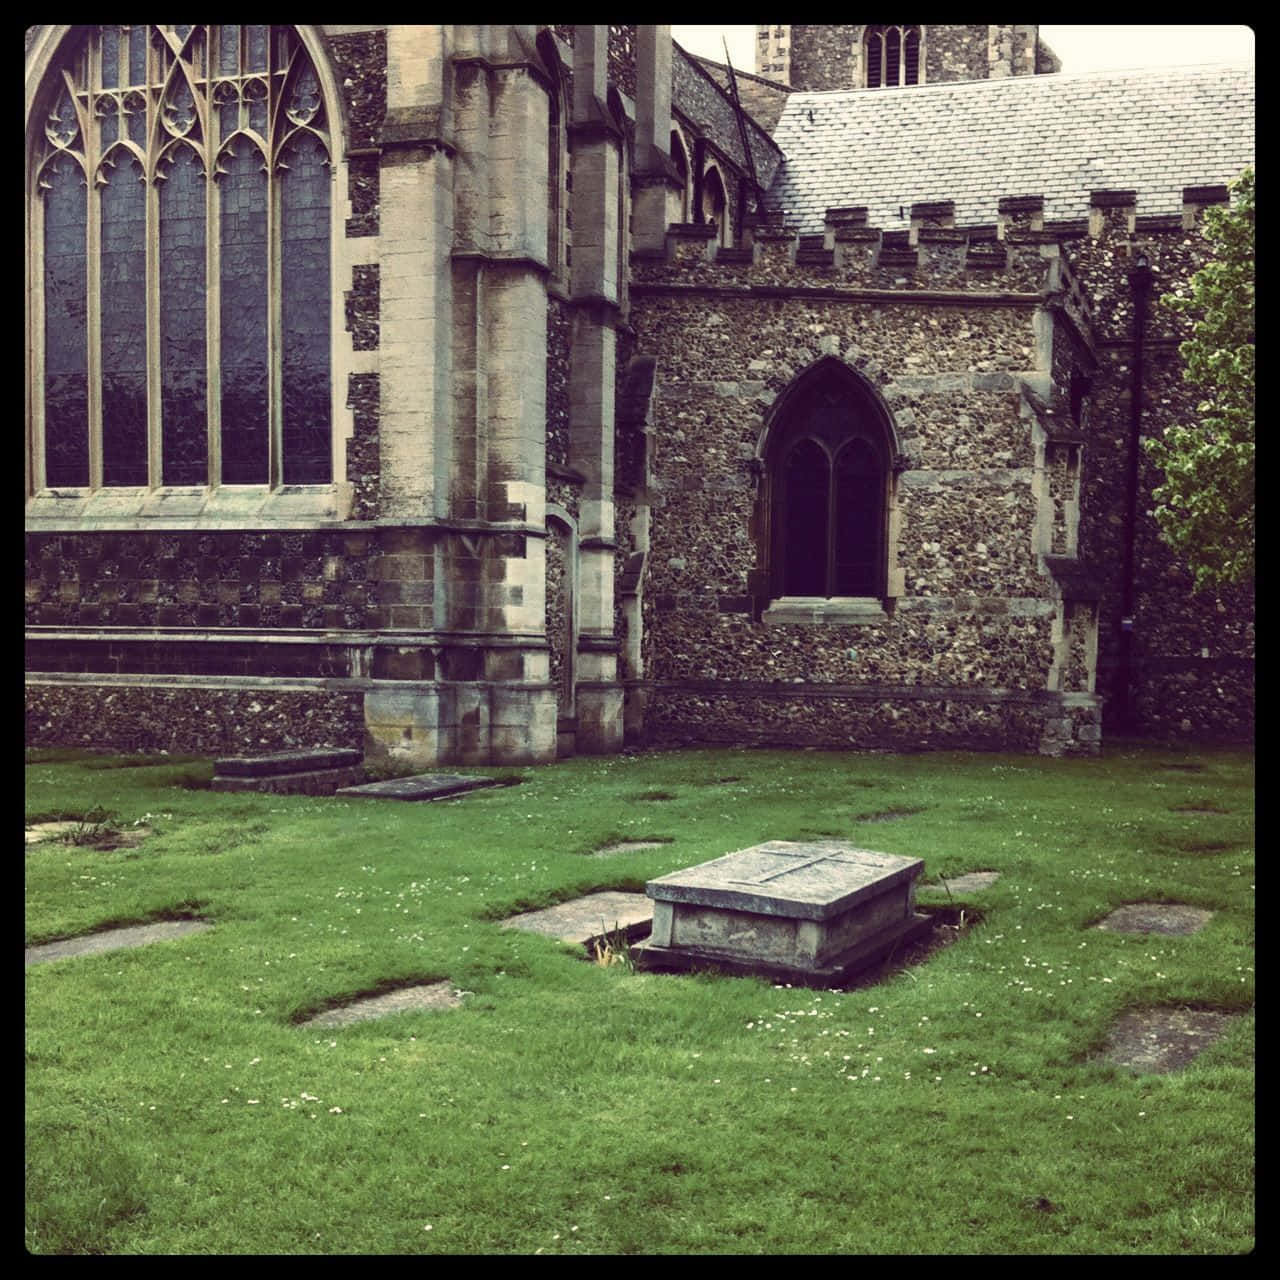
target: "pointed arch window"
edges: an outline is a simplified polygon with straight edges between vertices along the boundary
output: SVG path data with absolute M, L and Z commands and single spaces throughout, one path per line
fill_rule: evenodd
M 331 334 L 332 145 L 330 123 L 315 66 L 293 27 L 238 25 L 73 27 L 51 75 L 52 85 L 35 113 L 31 154 L 33 271 L 33 479 L 36 489 L 243 485 L 327 485 L 333 481 Z
M 670 134 L 670 153 L 673 164 L 682 184 L 678 202 L 672 200 L 672 215 L 668 221 L 683 223 L 688 222 L 689 204 L 689 176 L 690 168 L 685 147 L 679 133 L 673 129 Z
M 870 88 L 897 87 L 921 83 L 921 28 L 916 25 L 872 25 L 867 27 L 864 36 L 865 85 Z
M 788 397 L 770 431 L 771 441 L 766 461 L 770 486 L 770 581 L 772 598 L 877 598 L 886 594 L 888 522 L 893 456 L 890 433 L 876 409 L 860 391 L 852 374 L 842 377 L 828 370 L 810 374 Z
M 704 171 L 701 196 L 701 212 L 704 223 L 715 228 L 716 243 L 723 246 L 727 243 L 728 218 L 727 213 L 727 199 L 724 184 L 718 169 L 713 166 Z

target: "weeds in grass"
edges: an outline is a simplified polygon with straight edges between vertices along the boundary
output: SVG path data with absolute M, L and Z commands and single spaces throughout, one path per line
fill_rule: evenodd
M 622 966 L 629 972 L 634 973 L 636 968 L 631 942 L 626 930 L 616 922 L 612 930 L 606 929 L 602 921 L 600 935 L 591 941 L 591 954 L 593 963 L 601 967 Z
M 119 828 L 116 816 L 100 806 L 96 806 L 79 818 L 77 825 L 61 834 L 59 838 L 63 843 L 75 846 L 100 846 L 112 840 Z

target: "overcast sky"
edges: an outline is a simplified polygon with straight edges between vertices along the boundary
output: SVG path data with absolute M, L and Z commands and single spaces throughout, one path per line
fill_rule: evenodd
M 1252 60 L 1254 53 L 1254 32 L 1247 26 L 1180 26 L 1140 25 L 1082 26 L 1041 24 L 1040 38 L 1058 54 L 1064 72 L 1191 64 L 1220 61 Z M 673 36 L 687 51 L 723 62 L 725 37 L 728 41 L 730 57 L 736 69 L 755 72 L 755 26 L 694 26 L 672 25 Z

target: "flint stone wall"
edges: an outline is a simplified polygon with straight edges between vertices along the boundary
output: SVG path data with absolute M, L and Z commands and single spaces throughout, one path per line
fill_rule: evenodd
M 1121 644 L 1122 574 L 1132 394 L 1134 296 L 1127 277 L 1139 249 L 1149 257 L 1154 290 L 1148 302 L 1141 425 L 1143 438 L 1157 437 L 1170 425 L 1194 420 L 1201 394 L 1183 380 L 1177 344 L 1191 334 L 1191 319 L 1159 303 L 1162 293 L 1188 294 L 1191 275 L 1208 260 L 1208 245 L 1201 233 L 1203 211 L 1197 213 L 1194 226 L 1184 227 L 1177 218 L 1144 219 L 1138 205 L 1133 203 L 1094 210 L 1094 236 L 1080 235 L 1065 242 L 1071 265 L 1092 298 L 1098 341 L 1098 369 L 1092 380 L 1087 411 L 1087 441 L 1083 459 L 1080 552 L 1096 569 L 1101 585 L 1098 674 L 1098 691 L 1112 696 Z M 1163 477 L 1144 452 L 1140 455 L 1135 552 L 1136 588 L 1132 650 L 1137 672 L 1137 707 L 1140 731 L 1163 737 L 1248 741 L 1254 733 L 1255 607 L 1248 588 L 1196 594 L 1190 572 L 1161 538 L 1151 515 L 1152 491 Z
M 203 755 L 263 752 L 325 746 L 363 748 L 365 739 L 362 694 L 321 690 L 280 692 L 271 690 L 225 690 L 193 687 L 171 688 L 32 683 L 27 687 L 26 746 L 101 747 L 108 743 L 116 751 L 162 751 Z
M 1097 749 L 1074 735 L 1093 726 L 1087 709 L 1074 722 L 1044 690 L 1054 656 L 1053 621 L 1058 607 L 1033 550 L 1035 452 L 1020 398 L 1021 379 L 1047 358 L 1034 334 L 1035 295 L 994 300 L 986 289 L 967 306 L 962 295 L 941 307 L 933 299 L 840 297 L 821 267 L 800 288 L 760 297 L 743 288 L 773 280 L 764 255 L 753 264 L 717 266 L 700 260 L 646 263 L 632 295 L 638 349 L 658 357 L 652 456 L 653 481 L 662 503 L 653 523 L 644 598 L 647 680 L 652 683 L 646 731 L 662 742 L 702 740 L 898 747 L 948 745 L 1041 747 L 1050 717 L 1062 723 L 1061 749 Z M 876 624 L 771 624 L 752 620 L 761 564 L 754 460 L 768 410 L 795 376 L 824 356 L 835 356 L 861 371 L 892 412 L 909 467 L 897 479 L 898 560 L 905 584 L 888 617 Z M 1086 677 L 1077 661 L 1066 674 L 1082 694 Z M 860 689 L 879 691 L 869 704 L 859 698 Z M 1017 691 L 1024 701 L 1007 703 L 1005 691 Z

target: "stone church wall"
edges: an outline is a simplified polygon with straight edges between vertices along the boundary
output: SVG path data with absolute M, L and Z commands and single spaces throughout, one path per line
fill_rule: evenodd
M 675 237 L 672 258 L 641 263 L 632 295 L 638 348 L 658 357 L 652 476 L 662 500 L 652 533 L 645 593 L 645 630 L 652 648 L 647 730 L 655 741 L 724 740 L 866 747 L 1006 745 L 1038 750 L 1046 734 L 1062 734 L 1054 749 L 1092 751 L 1097 747 L 1096 710 L 1077 662 L 1060 693 L 1047 692 L 1059 604 L 1032 548 L 1038 508 L 1034 451 L 1021 400 L 1022 379 L 1047 382 L 1048 346 L 1038 314 L 1048 266 L 1038 241 L 1011 243 L 999 269 L 983 263 L 966 271 L 968 239 L 922 229 L 915 250 L 863 229 L 831 249 L 805 248 L 786 233 L 758 232 L 755 253 L 717 262 L 694 237 Z M 798 374 L 827 355 L 863 372 L 893 413 L 908 463 L 896 481 L 899 535 L 888 616 L 853 624 L 771 623 L 762 616 L 757 495 L 759 443 L 769 407 Z
M 1114 683 L 1119 674 L 1121 598 L 1128 447 L 1131 420 L 1134 300 L 1127 276 L 1138 250 L 1148 255 L 1153 275 L 1153 294 L 1149 304 L 1141 426 L 1142 437 L 1154 437 L 1175 422 L 1193 420 L 1200 397 L 1184 380 L 1177 345 L 1189 332 L 1189 319 L 1159 304 L 1159 294 L 1186 291 L 1190 276 L 1206 259 L 1207 246 L 1200 232 L 1205 205 L 1196 200 L 1185 205 L 1183 218 L 1144 218 L 1134 199 L 1094 207 L 1094 237 L 1079 232 L 1065 242 L 1074 267 L 1091 294 L 1098 330 L 1098 370 L 1091 387 L 1083 485 L 1088 498 L 1081 515 L 1081 554 L 1097 567 L 1102 587 L 1098 682 L 1115 708 Z M 1251 592 L 1244 587 L 1215 593 L 1193 593 L 1191 574 L 1161 540 L 1149 511 L 1160 474 L 1143 452 L 1140 457 L 1135 556 L 1136 588 L 1133 641 L 1139 731 L 1162 736 L 1242 740 L 1252 736 L 1254 721 L 1255 610 Z

